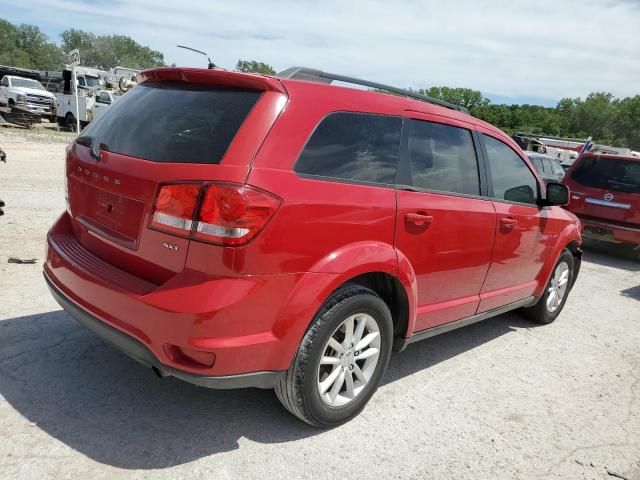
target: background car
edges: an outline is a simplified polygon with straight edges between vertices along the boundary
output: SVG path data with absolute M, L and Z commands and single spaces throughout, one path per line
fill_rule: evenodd
M 538 173 L 546 183 L 551 182 L 561 182 L 565 175 L 565 170 L 557 160 L 548 155 L 529 151 L 524 151 Z
M 640 158 L 588 153 L 580 157 L 567 172 L 564 182 L 571 190 L 570 202 L 567 208 L 579 217 L 582 223 L 583 235 L 601 240 L 640 246 Z

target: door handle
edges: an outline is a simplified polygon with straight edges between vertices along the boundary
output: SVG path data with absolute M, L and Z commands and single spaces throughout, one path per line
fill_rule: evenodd
M 417 213 L 406 213 L 405 216 L 405 221 L 411 223 L 415 224 L 417 226 L 423 226 L 431 224 L 433 220 L 433 217 L 429 215 Z
M 508 217 L 504 217 L 500 219 L 500 221 L 501 225 L 511 228 L 515 226 L 517 224 L 517 220 Z

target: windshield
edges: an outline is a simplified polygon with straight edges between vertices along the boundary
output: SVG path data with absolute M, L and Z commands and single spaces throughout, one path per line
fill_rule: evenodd
M 596 157 L 589 157 L 582 160 L 580 164 L 571 175 L 574 180 L 586 186 L 596 188 L 625 192 L 629 192 L 640 193 L 640 161 L 635 161 L 612 158 Z
M 99 81 L 99 77 L 95 77 L 86 75 L 83 77 L 85 78 L 86 86 L 91 87 L 95 87 L 100 85 Z
M 37 81 L 29 79 L 19 78 L 11 78 L 11 85 L 15 87 L 20 87 L 36 89 L 41 90 L 45 90 L 45 88 Z

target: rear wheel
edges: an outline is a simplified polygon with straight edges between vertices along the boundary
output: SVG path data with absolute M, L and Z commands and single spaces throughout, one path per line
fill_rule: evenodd
M 345 422 L 360 413 L 376 390 L 384 373 L 391 353 L 393 330 L 391 314 L 385 302 L 374 292 L 358 285 L 347 285 L 334 293 L 315 317 L 300 346 L 290 368 L 275 388 L 279 400 L 290 412 L 311 425 L 325 427 L 335 426 Z
M 548 324 L 553 322 L 560 313 L 563 308 L 572 285 L 572 281 L 574 274 L 574 259 L 571 251 L 565 250 L 557 261 L 550 279 L 546 286 L 543 294 L 534 306 L 525 309 L 526 315 L 535 322 L 542 324 Z
M 73 114 L 69 112 L 69 113 L 66 114 L 65 119 L 65 124 L 68 129 L 74 133 L 77 129 L 77 123 L 75 118 Z

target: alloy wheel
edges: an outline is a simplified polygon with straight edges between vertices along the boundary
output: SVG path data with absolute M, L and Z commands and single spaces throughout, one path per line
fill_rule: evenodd
M 375 372 L 380 354 L 380 329 L 378 323 L 371 315 L 364 313 L 358 313 L 348 317 L 336 328 L 324 347 L 322 356 L 319 363 L 317 375 L 317 384 L 318 392 L 323 402 L 332 407 L 341 407 L 351 402 L 363 391 Z
M 559 308 L 566 293 L 568 285 L 570 271 L 569 266 L 566 262 L 560 262 L 556 267 L 548 287 L 548 293 L 546 301 L 547 310 L 551 313 L 555 312 Z

